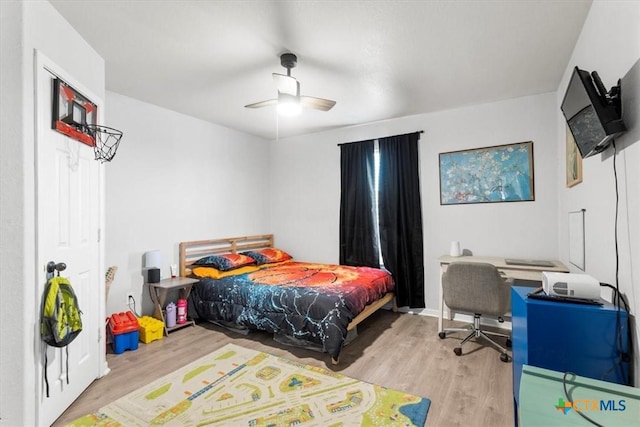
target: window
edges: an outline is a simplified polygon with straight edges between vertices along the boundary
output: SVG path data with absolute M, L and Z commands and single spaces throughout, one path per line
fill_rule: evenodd
M 380 224 L 379 208 L 380 168 L 380 159 L 379 140 L 375 139 L 374 142 L 374 176 L 373 193 L 374 203 L 373 208 L 375 224 Z M 378 255 L 379 265 L 382 269 L 384 266 L 384 260 L 382 253 L 380 242 L 380 237 L 379 226 L 375 228 L 375 233 L 374 237 L 376 246 L 378 249 Z

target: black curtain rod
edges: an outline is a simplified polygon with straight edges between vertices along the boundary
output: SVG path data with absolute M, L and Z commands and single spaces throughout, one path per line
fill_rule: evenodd
M 394 137 L 412 134 L 414 133 L 418 133 L 420 134 L 424 133 L 424 130 L 418 130 L 420 131 L 411 132 L 404 134 L 395 135 L 383 137 L 372 138 L 372 140 L 379 139 Z M 343 143 L 338 143 L 337 146 L 346 145 L 344 144 L 349 144 L 354 143 L 361 142 L 363 141 L 355 141 L 351 142 Z

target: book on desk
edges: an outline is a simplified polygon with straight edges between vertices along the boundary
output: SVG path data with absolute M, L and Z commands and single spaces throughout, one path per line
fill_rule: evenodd
M 504 262 L 508 265 L 523 266 L 546 267 L 553 267 L 556 265 L 552 261 L 544 260 L 520 259 L 507 258 Z

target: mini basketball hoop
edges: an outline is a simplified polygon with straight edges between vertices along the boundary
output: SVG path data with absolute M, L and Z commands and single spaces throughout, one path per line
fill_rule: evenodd
M 87 132 L 93 139 L 95 143 L 93 147 L 94 148 L 95 160 L 100 160 L 102 164 L 106 161 L 111 161 L 115 155 L 120 141 L 123 135 L 122 131 L 112 128 L 100 125 L 88 124 L 83 125 Z

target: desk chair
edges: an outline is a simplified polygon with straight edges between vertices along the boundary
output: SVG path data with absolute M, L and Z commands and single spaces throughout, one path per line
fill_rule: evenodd
M 482 329 L 480 323 L 480 319 L 482 315 L 496 316 L 501 323 L 502 316 L 510 312 L 510 283 L 503 278 L 495 266 L 487 263 L 463 262 L 454 262 L 448 266 L 442 277 L 443 295 L 445 303 L 451 311 L 473 313 L 475 322 L 467 328 L 446 328 L 439 332 L 439 338 L 444 339 L 449 332 L 471 332 L 453 351 L 459 357 L 462 353 L 462 346 L 471 339 L 475 337 L 482 337 L 501 351 L 500 359 L 506 363 L 509 359 L 507 350 L 492 339 L 487 335 L 493 335 L 507 338 L 506 346 L 511 347 L 510 336 Z

